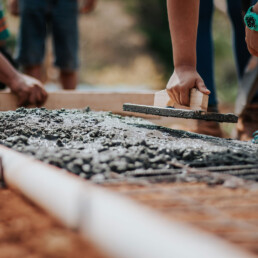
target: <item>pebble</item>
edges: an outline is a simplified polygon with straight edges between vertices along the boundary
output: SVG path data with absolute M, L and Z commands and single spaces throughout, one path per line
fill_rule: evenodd
M 8 147 L 33 156 L 45 162 L 65 169 L 84 178 L 102 181 L 106 178 L 116 178 L 128 171 L 143 170 L 170 169 L 172 159 L 184 165 L 195 167 L 247 164 L 258 164 L 258 146 L 253 144 L 199 135 L 177 130 L 173 130 L 153 125 L 142 119 L 130 117 L 123 117 L 106 112 L 94 112 L 87 108 L 83 110 L 67 110 L 63 109 L 51 111 L 43 108 L 37 109 L 29 109 L 21 108 L 14 111 L 0 112 L 0 143 Z M 202 180 L 197 177 L 190 177 L 186 174 L 181 175 L 180 180 Z M 222 183 L 210 178 L 204 179 L 211 184 Z

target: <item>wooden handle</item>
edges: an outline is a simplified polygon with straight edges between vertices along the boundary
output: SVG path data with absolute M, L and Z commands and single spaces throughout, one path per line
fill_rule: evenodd
M 193 110 L 200 110 L 207 111 L 208 105 L 209 95 L 205 94 L 204 94 L 197 89 L 195 88 L 193 88 L 190 92 L 190 109 Z
M 205 94 L 204 94 L 194 87 L 190 92 L 190 106 L 184 106 L 179 104 L 171 99 L 168 94 L 166 90 L 158 91 L 160 92 L 155 93 L 154 102 L 154 106 L 163 107 L 171 106 L 180 109 L 196 110 L 200 110 L 207 111 L 209 96 Z

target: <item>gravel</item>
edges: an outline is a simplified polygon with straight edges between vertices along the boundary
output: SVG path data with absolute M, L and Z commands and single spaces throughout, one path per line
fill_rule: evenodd
M 114 178 L 114 172 L 118 177 L 126 172 L 140 171 L 167 170 L 176 168 L 176 163 L 192 167 L 199 168 L 210 166 L 242 165 L 247 164 L 258 164 L 258 146 L 249 142 L 244 142 L 201 135 L 178 130 L 174 130 L 154 125 L 142 119 L 130 117 L 123 117 L 106 112 L 94 112 L 87 108 L 83 110 L 62 110 L 30 109 L 21 108 L 14 111 L 0 112 L 0 143 L 15 150 L 32 156 L 47 163 L 63 168 L 86 179 L 101 179 Z

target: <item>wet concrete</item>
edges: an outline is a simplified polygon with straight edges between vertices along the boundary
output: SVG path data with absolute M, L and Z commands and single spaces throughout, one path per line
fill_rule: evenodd
M 16 111 L 0 112 L 0 143 L 23 153 L 32 155 L 38 159 L 61 168 L 64 168 L 87 179 L 102 180 L 124 176 L 131 176 L 138 171 L 160 173 L 164 171 L 183 171 L 178 164 L 199 168 L 219 166 L 238 165 L 258 165 L 258 145 L 250 143 L 205 136 L 178 130 L 169 129 L 153 125 L 147 121 L 137 118 L 123 117 L 105 112 L 92 112 L 88 107 L 84 110 L 61 110 L 51 111 L 44 109 L 27 109 L 21 108 Z

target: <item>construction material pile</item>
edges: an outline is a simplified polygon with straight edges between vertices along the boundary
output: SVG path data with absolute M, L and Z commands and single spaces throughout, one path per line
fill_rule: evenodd
M 201 168 L 239 165 L 254 166 L 258 165 L 258 146 L 252 143 L 206 136 L 156 126 L 142 119 L 129 117 L 123 117 L 106 112 L 94 112 L 87 108 L 83 110 L 58 110 L 50 111 L 43 108 L 39 109 L 29 109 L 21 108 L 14 111 L 0 112 L 0 143 L 23 153 L 31 155 L 40 160 L 72 172 L 88 179 L 104 180 L 116 176 L 127 176 L 150 171 L 155 172 L 174 171 L 182 176 L 185 167 Z M 258 179 L 258 167 L 256 179 Z

